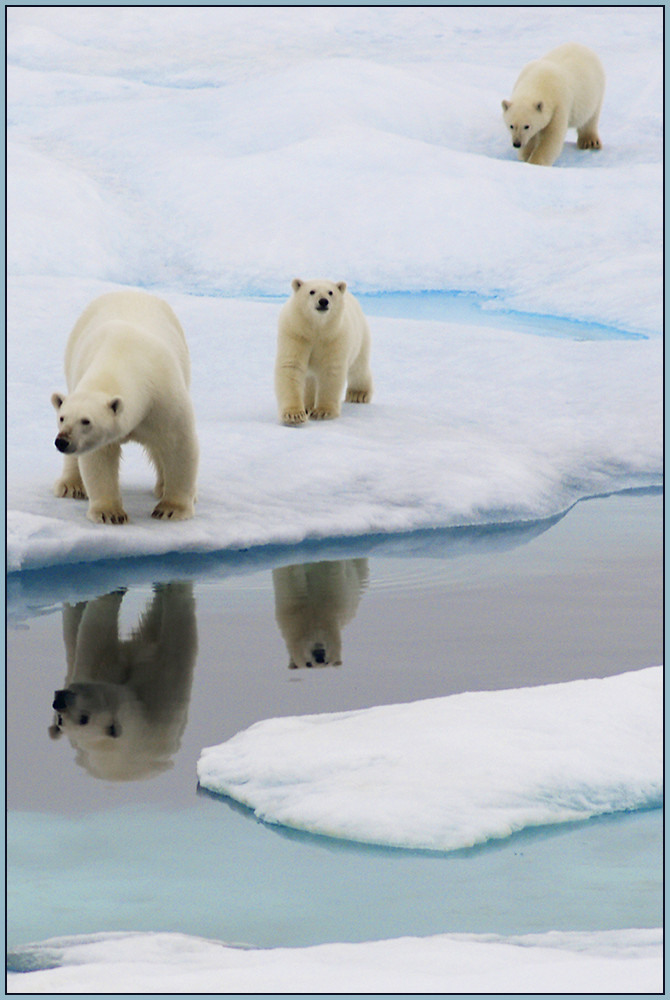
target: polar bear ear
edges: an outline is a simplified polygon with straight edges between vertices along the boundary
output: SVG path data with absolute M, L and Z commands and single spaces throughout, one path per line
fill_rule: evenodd
M 58 411 L 62 405 L 64 401 L 64 397 L 60 394 L 55 392 L 51 396 L 51 402 L 53 406 Z
M 505 112 L 508 111 L 511 106 L 511 102 L 507 100 L 503 99 L 505 100 L 502 100 L 502 107 Z
M 292 288 L 294 292 L 297 292 L 302 285 L 304 284 L 303 280 L 302 280 L 298 278 L 294 278 L 292 282 Z
M 541 112 L 543 108 L 543 102 L 541 101 L 536 104 L 536 110 L 539 112 Z
M 347 288 L 347 285 L 345 281 L 342 281 L 336 284 L 339 291 L 343 294 L 344 294 Z
M 115 415 L 121 414 L 123 407 L 123 402 L 121 397 L 113 397 L 109 402 L 109 407 Z

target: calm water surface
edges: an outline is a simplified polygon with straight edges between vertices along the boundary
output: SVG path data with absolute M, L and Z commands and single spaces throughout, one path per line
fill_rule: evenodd
M 56 935 L 109 930 L 174 930 L 265 946 L 456 931 L 516 933 L 544 930 L 658 926 L 661 921 L 661 814 L 658 810 L 533 831 L 478 849 L 438 855 L 359 847 L 264 826 L 246 811 L 198 791 L 194 768 L 202 747 L 221 742 L 258 720 L 275 716 L 344 710 L 475 690 L 493 690 L 613 674 L 662 662 L 662 494 L 647 491 L 585 501 L 560 518 L 523 527 L 422 533 L 213 557 L 127 561 L 13 576 L 8 587 L 8 938 L 10 947 Z

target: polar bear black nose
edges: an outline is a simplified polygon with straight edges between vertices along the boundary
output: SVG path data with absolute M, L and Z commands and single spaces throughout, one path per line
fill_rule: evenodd
M 326 661 L 326 655 L 325 650 L 322 646 L 316 645 L 312 651 L 312 653 L 315 663 L 323 665 Z
M 55 440 L 55 445 L 57 449 L 61 452 L 66 452 L 69 445 L 69 440 L 64 437 L 59 435 Z
M 516 148 L 520 148 L 521 146 L 521 142 L 517 140 L 516 139 L 513 143 L 513 146 Z
M 55 691 L 52 707 L 56 712 L 63 712 L 75 701 L 75 695 L 70 690 L 67 689 L 63 690 Z
M 318 305 L 319 309 L 324 310 L 328 308 L 329 304 L 329 302 L 327 298 L 323 297 L 318 300 Z

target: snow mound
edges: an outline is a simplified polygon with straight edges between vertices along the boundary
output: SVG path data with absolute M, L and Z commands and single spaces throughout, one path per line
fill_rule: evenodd
M 660 929 L 605 932 L 568 932 L 506 937 L 494 935 L 450 934 L 359 943 L 329 944 L 304 948 L 246 949 L 179 934 L 123 933 L 46 941 L 42 946 L 28 946 L 10 956 L 10 968 L 25 970 L 8 974 L 9 993 L 61 993 L 276 994 L 398 994 L 426 994 L 659 993 L 663 985 L 663 937 Z

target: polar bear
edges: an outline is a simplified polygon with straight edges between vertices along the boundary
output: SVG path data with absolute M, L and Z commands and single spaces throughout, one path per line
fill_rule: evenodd
M 520 73 L 510 99 L 502 101 L 503 117 L 511 135 L 513 146 L 519 150 L 519 159 L 529 163 L 550 167 L 560 155 L 568 127 L 577 128 L 577 146 L 581 149 L 602 149 L 598 131 L 598 122 L 604 94 L 605 76 L 602 65 L 596 54 L 584 46 L 574 43 L 568 43 L 560 46 L 539 59 L 526 65 Z
M 128 290 L 103 294 L 89 305 L 72 329 L 65 353 L 65 370 L 69 395 L 54 393 L 51 398 L 58 415 L 58 434 L 54 444 L 64 456 L 63 472 L 53 488 L 57 497 L 89 498 L 88 518 L 97 523 L 123 524 L 127 521 L 119 486 L 119 465 L 122 443 L 135 440 L 144 446 L 157 470 L 155 518 L 186 519 L 194 514 L 198 452 L 194 413 L 190 396 L 190 359 L 183 331 L 173 311 L 164 301 L 148 293 Z
M 355 617 L 361 596 L 368 583 L 368 560 L 364 558 L 284 566 L 273 570 L 273 584 L 275 596 L 275 616 L 290 656 L 289 669 L 336 665 L 342 664 L 342 644 L 341 629 Z
M 158 774 L 172 767 L 172 756 L 177 752 L 186 723 L 197 649 L 197 632 L 193 586 L 189 581 L 155 585 L 154 592 L 129 639 L 120 635 L 119 616 L 125 593 L 123 589 L 74 605 L 63 605 L 63 629 L 67 666 L 65 686 L 54 693 L 53 706 L 55 717 L 48 734 L 55 740 L 65 733 L 76 752 L 76 762 L 95 777 L 107 780 L 136 780 Z
M 339 416 L 346 384 L 346 402 L 367 403 L 371 399 L 373 387 L 370 365 L 370 331 L 362 309 L 343 281 L 335 283 L 321 279 L 308 281 L 296 278 L 292 283 L 293 294 L 280 311 L 275 376 L 275 384 L 280 420 L 287 425 L 304 423 L 308 419 L 331 419 Z

